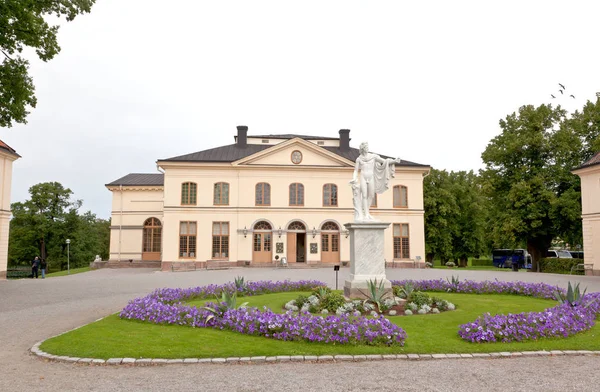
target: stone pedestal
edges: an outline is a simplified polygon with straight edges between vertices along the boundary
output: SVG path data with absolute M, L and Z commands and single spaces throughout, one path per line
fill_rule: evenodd
M 386 278 L 385 269 L 384 246 L 384 231 L 391 223 L 373 222 L 355 222 L 343 225 L 349 230 L 350 236 L 350 279 L 345 281 L 344 288 L 344 295 L 348 298 L 364 299 L 367 298 L 369 280 L 380 282 L 383 281 L 385 290 L 391 295 L 391 282 Z

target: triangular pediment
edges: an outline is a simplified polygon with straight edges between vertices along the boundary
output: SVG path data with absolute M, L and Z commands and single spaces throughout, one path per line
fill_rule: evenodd
M 352 167 L 354 163 L 315 144 L 299 138 L 294 138 L 234 162 L 233 165 L 280 166 L 289 166 L 330 167 Z M 294 161 L 291 159 L 294 154 Z M 300 153 L 293 154 L 297 151 Z

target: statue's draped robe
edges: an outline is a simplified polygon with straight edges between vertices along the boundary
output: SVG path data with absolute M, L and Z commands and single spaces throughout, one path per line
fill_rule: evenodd
M 389 187 L 389 183 L 390 179 L 395 177 L 395 168 L 394 161 L 387 159 L 383 163 L 379 163 L 375 162 L 374 171 L 374 190 L 376 194 L 380 194 L 386 191 Z

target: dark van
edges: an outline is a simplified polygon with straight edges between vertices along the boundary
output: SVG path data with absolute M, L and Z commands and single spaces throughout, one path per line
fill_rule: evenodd
M 524 268 L 531 269 L 532 260 L 531 255 L 529 255 L 527 251 L 523 249 L 496 249 L 492 251 L 493 265 L 499 268 Z

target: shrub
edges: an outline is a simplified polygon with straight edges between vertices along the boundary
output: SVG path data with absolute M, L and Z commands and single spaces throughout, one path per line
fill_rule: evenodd
M 454 267 L 457 265 L 454 262 L 450 261 L 449 261 L 445 263 L 445 266 L 450 267 Z
M 346 303 L 344 298 L 340 293 L 331 292 L 321 299 L 320 305 L 321 309 L 327 309 L 330 313 L 335 313 L 339 307 L 343 306 Z
M 572 267 L 584 262 L 583 260 L 579 259 L 553 258 L 546 258 L 540 260 L 540 268 L 542 272 L 549 273 L 566 274 L 570 274 Z M 584 271 L 577 271 L 576 274 L 583 274 Z
M 408 281 L 404 285 L 400 286 L 393 286 L 393 292 L 396 297 L 399 297 L 405 299 L 409 297 L 414 290 L 414 286 L 412 282 Z
M 471 262 L 471 266 L 493 266 L 493 260 L 491 259 L 472 259 Z
M 429 295 L 423 292 L 417 291 L 413 291 L 407 301 L 415 304 L 419 308 L 420 308 L 424 305 L 431 305 L 432 301 L 432 300 Z
M 306 304 L 310 304 L 307 296 L 303 295 L 299 295 L 296 299 L 295 302 L 295 306 L 299 307 L 297 308 L 301 308 Z

